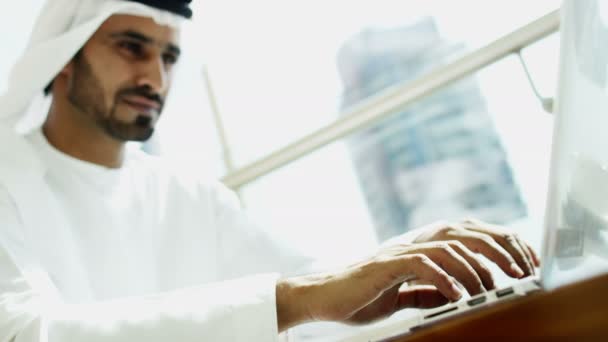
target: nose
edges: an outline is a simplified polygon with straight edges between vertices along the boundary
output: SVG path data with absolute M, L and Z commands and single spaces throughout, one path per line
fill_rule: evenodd
M 146 86 L 150 88 L 155 92 L 159 94 L 163 94 L 167 91 L 168 85 L 169 75 L 164 62 L 161 57 L 157 58 L 152 58 L 147 61 L 143 64 L 141 68 L 136 82 L 138 87 L 142 87 Z

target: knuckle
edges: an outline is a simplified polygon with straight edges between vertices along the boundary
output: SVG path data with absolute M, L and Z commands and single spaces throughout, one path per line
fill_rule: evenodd
M 476 236 L 479 241 L 487 245 L 493 245 L 495 242 L 493 238 L 492 239 L 489 235 L 483 234 L 481 234 Z
M 440 253 L 445 254 L 450 254 L 450 255 L 454 253 L 454 251 L 450 245 L 449 242 L 439 242 L 436 247 Z
M 509 242 L 516 242 L 517 240 L 517 238 L 515 234 L 513 233 L 505 233 L 501 234 L 501 236 L 502 238 Z
M 453 248 L 457 248 L 462 250 L 465 249 L 465 245 L 461 242 L 457 240 L 451 240 L 447 242 L 450 247 Z
M 477 222 L 477 220 L 475 218 L 471 217 L 465 217 L 461 219 L 460 222 L 464 224 L 476 224 Z
M 408 256 L 408 259 L 414 262 L 421 264 L 427 264 L 431 261 L 430 260 L 426 255 L 422 254 L 414 254 Z
M 447 225 L 442 225 L 441 227 L 437 229 L 437 233 L 441 235 L 445 235 L 449 233 L 453 228 L 451 226 Z
M 433 226 L 437 227 L 437 230 L 440 232 L 446 232 L 451 230 L 454 229 L 454 225 L 447 221 L 441 220 L 443 221 L 438 221 L 433 224 Z
M 449 241 L 443 241 L 439 242 L 437 247 L 442 249 L 445 250 L 449 250 L 451 247 Z

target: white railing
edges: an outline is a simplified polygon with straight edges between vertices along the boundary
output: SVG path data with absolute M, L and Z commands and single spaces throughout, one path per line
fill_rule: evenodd
M 487 66 L 510 54 L 518 52 L 523 48 L 537 41 L 558 30 L 560 17 L 558 9 L 493 42 L 433 71 L 426 75 L 406 84 L 393 87 L 348 110 L 342 118 L 260 159 L 230 173 L 221 180 L 228 186 L 236 190 L 244 185 L 316 150 L 359 130 L 366 128 L 387 117 L 396 110 L 404 107 L 434 92 Z

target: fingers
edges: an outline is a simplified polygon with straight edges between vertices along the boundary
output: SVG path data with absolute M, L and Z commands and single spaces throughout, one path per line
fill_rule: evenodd
M 434 308 L 448 303 L 449 299 L 444 296 L 436 287 L 429 285 L 424 285 L 422 286 L 415 286 L 407 287 L 399 291 L 397 308 L 398 310 L 406 308 Z
M 448 243 L 453 250 L 464 258 L 469 265 L 473 268 L 481 280 L 485 289 L 490 290 L 495 288 L 495 284 L 494 279 L 490 270 L 484 265 L 482 261 L 478 259 L 476 255 L 467 248 L 459 241 L 449 241 Z
M 533 269 L 527 258 L 526 254 L 521 248 L 518 241 L 517 237 L 511 234 L 505 234 L 501 236 L 492 236 L 505 250 L 507 250 L 515 260 L 517 264 L 524 272 L 524 276 L 528 276 L 533 274 Z
M 488 236 L 498 243 L 502 248 L 508 252 L 523 273 L 521 276 L 515 276 L 517 277 L 528 276 L 534 274 L 534 269 L 531 261 L 525 251 L 521 246 L 518 238 L 516 234 L 493 230 L 483 227 L 477 227 L 468 229 Z
M 515 235 L 514 235 L 513 239 L 514 238 L 519 246 L 525 257 L 525 261 L 527 265 L 530 269 L 531 270 L 531 274 L 534 275 L 536 274 L 533 258 L 529 248 L 528 247 L 523 241 L 522 239 Z
M 427 250 L 418 251 L 426 255 L 449 274 L 453 276 L 459 282 L 464 286 L 469 294 L 475 295 L 485 291 L 483 283 L 478 274 L 462 255 L 458 253 L 447 243 L 439 243 Z
M 462 297 L 462 293 L 453 279 L 441 268 L 437 265 L 428 257 L 422 254 L 413 254 L 392 258 L 392 270 L 393 274 L 400 274 L 403 280 L 409 280 L 411 274 L 415 274 L 416 278 L 424 280 L 435 286 L 440 291 L 442 295 L 451 300 L 457 300 Z
M 452 243 L 461 250 L 461 253 L 456 252 L 447 242 L 435 242 L 416 245 L 414 248 L 409 247 L 404 250 L 396 251 L 397 255 L 419 254 L 427 257 L 437 266 L 454 278 L 465 287 L 467 291 L 472 295 L 478 294 L 485 291 L 483 282 L 476 269 L 477 268 L 483 275 L 487 283 L 491 283 L 491 276 L 472 254 L 468 254 L 464 251 L 466 248 L 457 242 Z M 471 259 L 475 266 L 471 265 L 466 258 Z
M 459 239 L 464 245 L 472 251 L 481 254 L 498 265 L 506 274 L 512 277 L 519 278 L 523 277 L 525 274 L 512 256 L 500 245 L 491 237 L 489 235 L 477 232 L 470 232 L 465 236 L 461 236 Z
M 516 244 L 519 245 L 519 249 L 526 258 L 520 262 L 523 264 L 529 264 L 530 266 L 527 273 L 534 274 L 535 272 L 534 267 L 540 267 L 540 259 L 532 247 L 515 234 L 504 230 L 497 226 L 474 219 L 470 219 L 463 222 L 467 229 L 487 234 L 491 236 L 502 245 L 505 241 L 514 239 L 517 240 Z M 526 271 L 527 266 L 522 269 Z M 517 255 L 513 256 L 518 259 Z M 515 242 L 510 244 L 515 245 Z M 516 250 L 518 248 L 512 247 Z
M 524 245 L 528 250 L 532 257 L 532 260 L 535 267 L 540 267 L 540 263 L 541 265 L 540 259 L 537 254 L 532 247 L 528 244 L 524 242 Z

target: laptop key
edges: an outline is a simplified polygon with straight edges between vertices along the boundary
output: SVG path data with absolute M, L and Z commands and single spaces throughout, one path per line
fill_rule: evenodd
M 473 306 L 481 304 L 485 302 L 486 301 L 486 297 L 485 296 L 481 296 L 467 301 L 467 303 L 469 306 Z
M 514 293 L 514 291 L 513 287 L 510 287 L 506 288 L 499 290 L 496 291 L 496 297 L 498 298 L 510 295 Z

